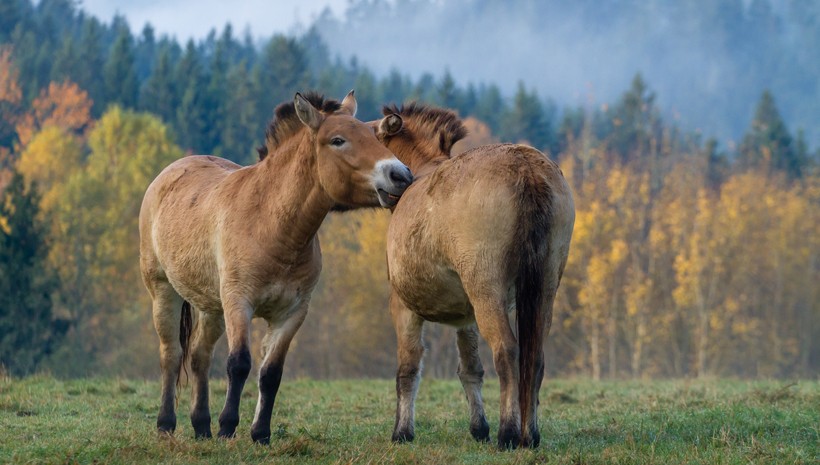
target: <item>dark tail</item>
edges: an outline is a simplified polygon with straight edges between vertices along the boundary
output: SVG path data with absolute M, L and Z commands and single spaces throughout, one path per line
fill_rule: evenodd
M 519 399 L 522 415 L 522 433 L 528 424 L 531 404 L 535 401 L 532 388 L 537 376 L 542 375 L 537 364 L 542 351 L 546 320 L 546 316 L 543 310 L 545 272 L 549 255 L 549 233 L 551 226 L 551 188 L 542 180 L 538 180 L 532 172 L 529 176 L 522 176 L 519 187 L 519 214 L 513 246 L 514 262 L 518 264 L 515 282 L 516 308 L 519 354 Z
M 183 301 L 181 314 L 179 339 L 182 347 L 182 357 L 177 378 L 177 387 L 181 387 L 181 376 L 184 370 L 187 384 L 188 379 L 187 362 L 189 357 L 191 341 L 191 336 L 193 332 L 193 323 L 192 308 L 189 302 Z

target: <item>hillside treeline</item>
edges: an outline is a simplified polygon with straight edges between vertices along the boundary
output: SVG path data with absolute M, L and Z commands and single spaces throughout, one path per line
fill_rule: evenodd
M 680 130 L 661 116 L 654 93 L 639 75 L 615 101 L 599 107 L 559 108 L 522 85 L 509 97 L 493 85 L 460 87 L 448 73 L 413 80 L 397 71 L 380 78 L 355 63 L 332 59 L 314 30 L 299 37 L 276 36 L 260 46 L 234 37 L 231 27 L 183 47 L 168 37 L 155 38 L 149 26 L 134 38 L 123 17 L 105 25 L 77 10 L 70 1 L 0 1 L 0 164 L 3 190 L 0 205 L 0 363 L 15 376 L 43 369 L 64 377 L 97 373 L 154 377 L 158 372 L 157 344 L 150 317 L 150 303 L 138 273 L 137 216 L 144 189 L 164 166 L 187 153 L 214 153 L 249 164 L 274 107 L 300 89 L 316 88 L 336 97 L 355 87 L 362 119 L 377 118 L 381 103 L 416 99 L 456 109 L 467 120 L 472 136 L 463 146 L 499 140 L 527 141 L 559 160 L 574 189 L 578 213 L 572 247 L 548 342 L 549 374 L 614 377 L 734 375 L 739 376 L 813 376 L 820 366 L 819 242 L 820 192 L 817 151 L 812 152 L 799 131 L 792 132 L 780 116 L 774 96 L 763 90 L 741 143 L 731 149 Z M 318 377 L 383 376 L 393 375 L 395 342 L 389 319 L 384 263 L 386 211 L 330 215 L 320 234 L 326 263 L 306 321 L 289 354 L 288 373 Z M 427 373 L 452 377 L 457 363 L 452 331 L 431 327 L 427 332 Z M 222 374 L 225 365 L 218 360 L 213 369 Z
M 317 21 L 317 31 L 334 52 L 354 54 L 380 72 L 387 72 L 392 65 L 420 73 L 450 68 L 458 81 L 498 82 L 508 92 L 515 84 L 510 75 L 523 77 L 540 92 L 555 98 L 560 104 L 615 100 L 639 70 L 663 98 L 660 106 L 688 129 L 700 128 L 706 136 L 737 140 L 742 136 L 762 88 L 770 88 L 777 96 L 785 119 L 795 128 L 804 128 L 812 145 L 820 143 L 820 89 L 816 84 L 820 78 L 820 4 L 814 0 L 510 0 L 503 2 L 488 0 L 351 0 L 345 12 L 337 17 L 328 9 Z

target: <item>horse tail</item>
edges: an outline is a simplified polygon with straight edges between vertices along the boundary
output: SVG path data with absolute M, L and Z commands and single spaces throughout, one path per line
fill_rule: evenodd
M 519 179 L 518 215 L 515 235 L 512 250 L 515 255 L 513 263 L 517 264 L 515 284 L 516 313 L 519 355 L 519 400 L 521 411 L 522 433 L 527 426 L 532 403 L 538 401 L 533 396 L 537 376 L 544 376 L 539 361 L 542 356 L 545 327 L 549 324 L 543 311 L 545 272 L 550 253 L 549 237 L 552 217 L 552 191 L 548 183 L 536 173 L 532 171 Z
M 187 383 L 188 378 L 188 373 L 186 364 L 190 355 L 191 337 L 193 330 L 193 321 L 192 308 L 190 303 L 183 300 L 180 321 L 180 330 L 179 339 L 182 349 L 182 357 L 177 376 L 177 387 L 181 387 L 181 376 L 184 371 Z

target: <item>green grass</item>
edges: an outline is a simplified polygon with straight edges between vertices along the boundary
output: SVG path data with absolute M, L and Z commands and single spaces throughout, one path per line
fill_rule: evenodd
M 159 387 L 157 382 L 107 379 L 60 381 L 45 376 L 0 381 L 0 463 L 350 463 L 511 464 L 678 463 L 736 464 L 785 463 L 820 463 L 820 382 L 801 382 L 713 380 L 709 381 L 593 382 L 582 380 L 546 380 L 541 392 L 540 422 L 543 441 L 539 449 L 498 452 L 492 444 L 476 444 L 469 435 L 467 407 L 458 381 L 424 380 L 418 396 L 416 440 L 413 444 L 393 445 L 389 440 L 394 417 L 395 394 L 392 380 L 321 381 L 284 379 L 272 421 L 273 436 L 270 447 L 253 445 L 249 431 L 257 393 L 252 381 L 246 387 L 242 404 L 242 416 L 236 439 L 195 441 L 187 416 L 189 394 L 187 389 L 181 394 L 177 433 L 173 439 L 155 434 L 155 417 L 158 409 Z M 488 379 L 484 391 L 493 437 L 498 427 L 498 382 Z M 225 392 L 225 381 L 213 380 L 211 400 L 214 430 Z

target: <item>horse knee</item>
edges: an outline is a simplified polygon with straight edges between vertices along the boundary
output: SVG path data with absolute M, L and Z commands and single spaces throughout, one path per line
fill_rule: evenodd
M 459 378 L 462 384 L 479 384 L 483 382 L 483 378 L 485 373 L 483 368 L 475 368 L 469 369 L 460 364 L 458 367 L 457 372 Z
M 242 380 L 247 379 L 252 367 L 252 362 L 250 353 L 248 349 L 244 348 L 230 354 L 227 363 L 227 373 L 230 380 Z

